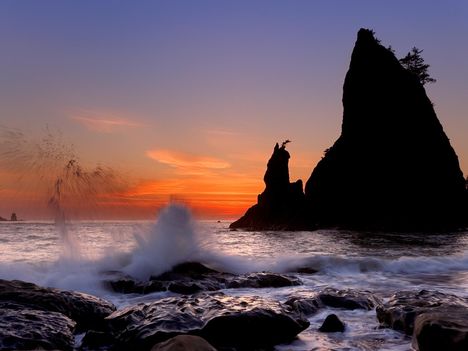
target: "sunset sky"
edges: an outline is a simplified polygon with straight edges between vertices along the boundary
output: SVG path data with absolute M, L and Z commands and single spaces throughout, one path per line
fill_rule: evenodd
M 340 133 L 342 112 L 341 98 L 343 82 L 359 27 L 372 28 L 385 46 L 391 45 L 400 58 L 414 46 L 424 50 L 423 55 L 437 83 L 425 87 L 459 159 L 463 172 L 468 173 L 468 7 L 467 1 L 276 1 L 272 0 L 226 1 L 93 1 L 5 0 L 0 2 L 0 216 L 7 217 L 14 211 L 23 219 L 51 217 L 47 202 L 54 195 L 56 179 L 61 178 L 70 156 L 79 162 L 79 181 L 61 186 L 60 200 L 72 213 L 91 218 L 152 218 L 160 207 L 172 199 L 188 203 L 200 218 L 236 218 L 256 201 L 256 197 L 263 189 L 263 174 L 275 142 L 290 139 L 290 180 L 307 179 L 325 149 L 332 145 Z

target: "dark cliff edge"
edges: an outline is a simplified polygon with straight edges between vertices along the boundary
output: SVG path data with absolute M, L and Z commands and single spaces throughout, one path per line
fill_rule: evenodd
M 310 228 L 305 221 L 305 199 L 302 180 L 298 180 L 294 183 L 290 183 L 288 166 L 290 155 L 285 147 L 286 142 L 280 146 L 276 143 L 272 156 L 268 162 L 264 180 L 266 186 L 264 191 L 259 195 L 257 204 L 248 209 L 244 216 L 230 225 L 230 228 L 242 228 L 252 230 L 298 230 Z
M 320 226 L 412 231 L 456 230 L 466 225 L 466 195 L 465 182 L 457 157 L 439 121 L 423 86 L 415 75 L 402 67 L 394 54 L 375 39 L 372 30 L 360 29 L 343 88 L 343 119 L 341 135 L 318 164 L 306 184 L 305 192 L 309 214 L 314 216 Z
M 276 146 L 265 175 L 266 190 L 258 197 L 258 203 L 249 209 L 242 218 L 231 224 L 231 228 L 242 228 L 260 230 L 295 230 L 331 227 L 354 229 L 407 231 L 442 231 L 464 229 L 468 223 L 468 191 L 456 154 L 449 141 L 419 78 L 402 66 L 391 50 L 381 45 L 371 30 L 360 29 L 343 86 L 343 111 L 342 133 L 315 168 L 306 184 L 304 195 L 301 182 L 289 183 L 288 163 L 289 153 L 283 147 Z

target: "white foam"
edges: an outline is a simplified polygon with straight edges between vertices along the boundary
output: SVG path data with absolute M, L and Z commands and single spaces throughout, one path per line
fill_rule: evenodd
M 171 204 L 162 210 L 157 221 L 149 232 L 140 234 L 135 236 L 138 244 L 136 248 L 132 253 L 130 257 L 130 262 L 127 266 L 123 267 L 123 271 L 139 279 L 144 280 L 148 279 L 151 275 L 158 275 L 169 270 L 177 264 L 193 260 L 199 251 L 199 247 L 195 233 L 193 219 L 187 207 L 179 204 Z

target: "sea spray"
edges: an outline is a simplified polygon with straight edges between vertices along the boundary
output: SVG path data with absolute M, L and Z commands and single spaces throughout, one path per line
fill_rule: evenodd
M 156 222 L 150 230 L 146 233 L 134 236 L 138 245 L 131 255 L 131 260 L 128 266 L 124 267 L 123 271 L 136 278 L 143 280 L 149 279 L 150 276 L 156 276 L 169 270 L 177 264 L 192 260 L 199 254 L 200 250 L 196 237 L 194 223 L 192 217 L 188 208 L 180 204 L 171 204 L 163 209 L 162 209 Z
M 0 167 L 8 171 L 5 180 L 9 185 L 12 194 L 17 202 L 22 201 L 21 205 L 26 208 L 32 213 L 43 215 L 47 213 L 60 222 L 64 219 L 69 220 L 84 218 L 91 218 L 96 215 L 97 210 L 108 201 L 118 199 L 120 203 L 126 203 L 125 199 L 120 196 L 129 186 L 129 180 L 123 174 L 110 167 L 101 164 L 91 165 L 87 162 L 82 161 L 73 145 L 65 139 L 61 132 L 47 127 L 39 138 L 27 135 L 23 131 L 0 126 Z
M 121 175 L 110 167 L 99 165 L 92 167 L 84 167 L 72 144 L 66 141 L 62 133 L 47 126 L 40 138 L 28 136 L 21 130 L 0 127 L 0 167 L 9 170 L 14 180 L 14 191 L 17 197 L 36 205 L 34 212 L 43 212 L 47 208 L 48 214 L 54 218 L 56 229 L 61 241 L 61 259 L 77 261 L 82 254 L 78 242 L 69 227 L 69 221 L 80 217 L 92 215 L 103 201 L 110 194 L 118 195 L 128 184 Z

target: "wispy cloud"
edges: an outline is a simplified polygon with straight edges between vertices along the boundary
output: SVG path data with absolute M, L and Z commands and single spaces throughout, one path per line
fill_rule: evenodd
M 139 127 L 143 125 L 141 123 L 124 118 L 111 113 L 91 111 L 82 111 L 79 113 L 77 113 L 71 116 L 70 119 L 82 125 L 89 130 L 94 132 L 105 133 L 111 133 L 129 127 Z
M 147 156 L 152 159 L 175 168 L 180 168 L 186 170 L 200 170 L 207 169 L 212 170 L 229 168 L 231 165 L 225 161 L 217 158 L 197 155 L 170 150 L 162 149 L 158 149 L 154 150 L 150 150 L 146 152 Z
M 241 134 L 235 131 L 234 131 L 219 129 L 206 129 L 201 131 L 209 135 L 226 136 L 231 136 L 236 137 L 240 135 Z

